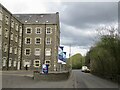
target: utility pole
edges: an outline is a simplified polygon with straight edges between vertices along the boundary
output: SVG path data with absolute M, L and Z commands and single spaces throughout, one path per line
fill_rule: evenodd
M 46 63 L 45 62 L 45 53 L 46 41 L 46 23 L 45 21 L 45 25 L 44 38 L 44 55 L 42 64 Z
M 45 62 L 45 54 L 46 42 L 46 20 L 44 24 L 45 24 L 45 25 L 44 38 L 43 51 L 44 51 L 43 54 L 43 59 L 41 68 L 42 74 L 43 72 L 43 66 Z
M 70 48 L 68 49 L 70 49 L 69 53 L 70 65 L 70 69 L 72 72 L 72 65 L 71 54 L 71 45 L 70 43 Z

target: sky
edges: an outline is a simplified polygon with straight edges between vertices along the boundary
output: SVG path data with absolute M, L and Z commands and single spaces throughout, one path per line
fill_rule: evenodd
M 73 55 L 77 53 L 81 53 L 82 55 L 86 55 L 87 51 L 89 51 L 90 47 L 94 45 L 97 39 L 98 35 L 97 31 L 96 33 L 96 29 L 97 29 L 103 25 L 107 26 L 108 25 L 114 25 L 117 23 L 118 17 L 118 0 L 97 0 L 97 3 L 96 0 L 0 0 L 1 4 L 7 8 L 10 12 L 14 14 L 25 13 L 31 13 L 35 14 L 40 13 L 52 13 L 59 12 L 60 22 L 60 32 L 61 30 L 60 37 L 60 45 L 63 46 L 64 46 L 64 51 L 67 52 L 67 57 L 69 57 L 69 53 L 71 53 L 71 55 Z

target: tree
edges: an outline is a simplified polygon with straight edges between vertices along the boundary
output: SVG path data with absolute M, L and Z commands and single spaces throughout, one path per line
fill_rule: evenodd
M 99 41 L 95 43 L 95 46 L 91 48 L 89 52 L 87 52 L 85 59 L 85 64 L 90 65 L 90 67 L 92 72 L 96 72 L 100 74 L 119 74 L 120 76 L 120 54 L 119 56 L 120 52 L 120 35 L 117 28 L 112 26 L 109 26 L 107 27 L 98 28 L 97 30 L 99 35 L 100 40 L 99 38 Z
M 79 54 L 76 54 L 71 57 L 67 60 L 67 64 L 70 68 L 70 62 L 73 62 L 72 63 L 72 69 L 81 69 L 81 68 L 84 63 L 84 58 L 81 54 L 77 53 Z M 71 60 L 72 61 L 70 61 L 70 60 Z

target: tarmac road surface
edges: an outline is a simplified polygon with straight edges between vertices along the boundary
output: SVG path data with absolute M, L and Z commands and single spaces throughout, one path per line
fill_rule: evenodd
M 118 84 L 116 83 L 114 83 L 110 81 L 100 78 L 89 73 L 80 72 L 82 71 L 80 70 L 72 70 L 72 73 L 69 79 L 64 81 L 45 81 L 35 80 L 31 77 L 33 77 L 33 73 L 30 71 L 3 71 L 3 72 L 0 76 L 2 75 L 2 87 L 5 88 L 118 88 Z

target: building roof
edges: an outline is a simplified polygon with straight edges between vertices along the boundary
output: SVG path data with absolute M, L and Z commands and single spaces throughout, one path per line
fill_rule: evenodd
M 44 23 L 49 24 L 57 24 L 58 20 L 59 19 L 57 15 L 59 14 L 57 11 L 56 13 L 48 14 L 13 14 L 14 16 L 24 24 L 46 24 Z

